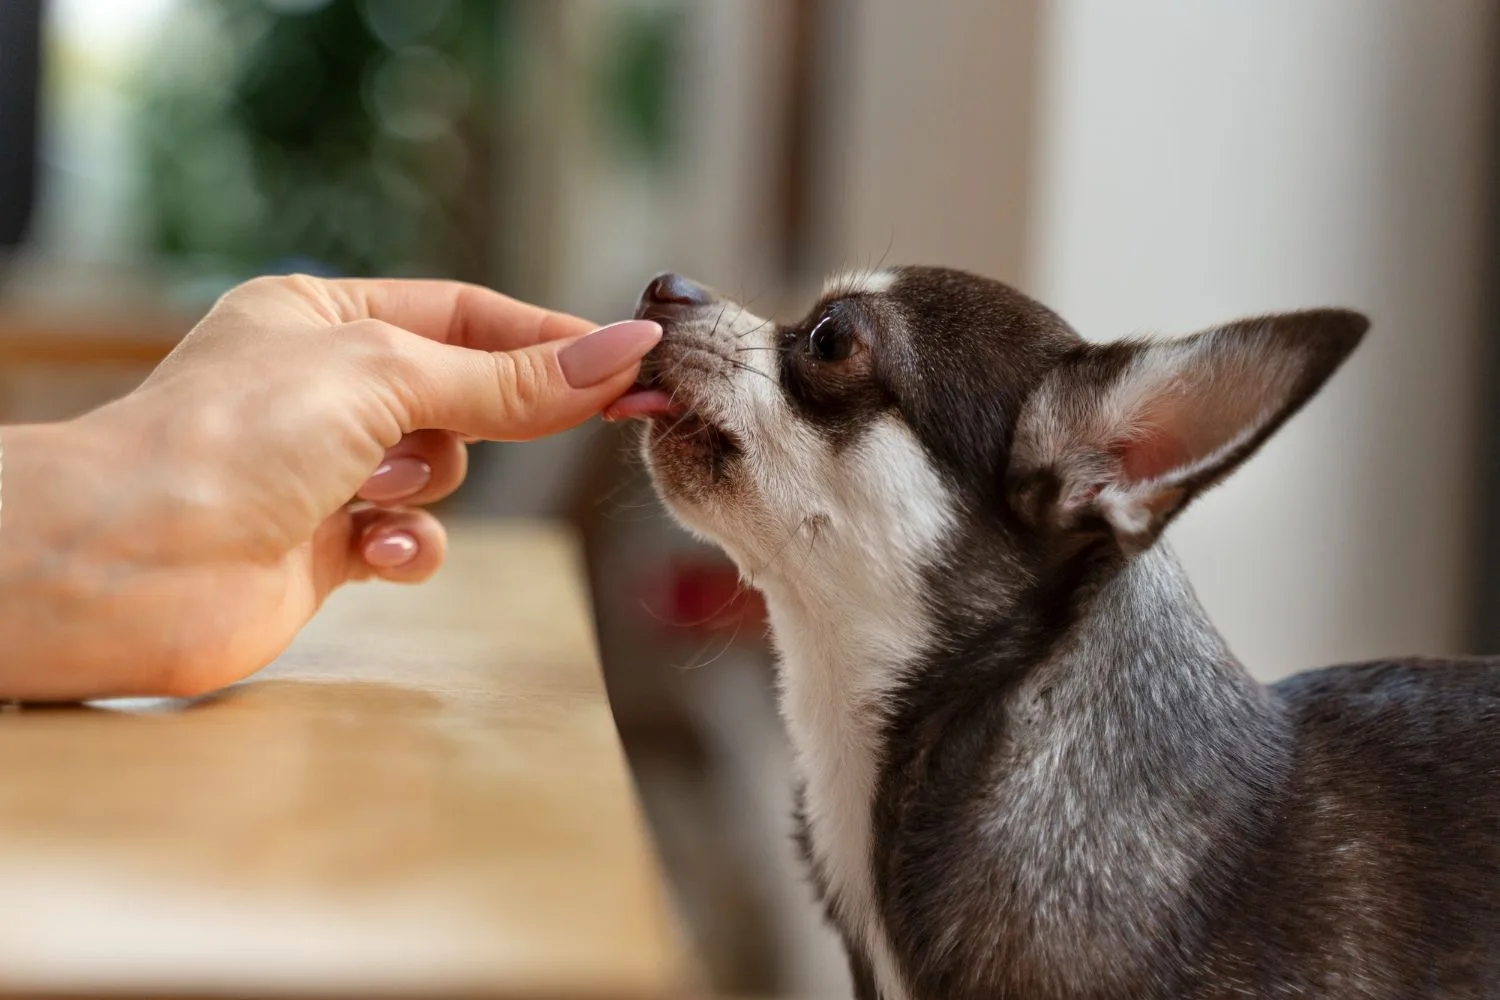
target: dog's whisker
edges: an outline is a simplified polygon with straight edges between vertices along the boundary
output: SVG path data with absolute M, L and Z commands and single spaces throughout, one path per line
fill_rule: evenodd
M 736 368 L 765 379 L 773 385 L 777 384 L 776 380 L 770 375 L 743 362 L 730 358 L 723 358 L 724 362 Z
M 739 333 L 733 338 L 737 341 L 745 338 L 763 330 L 768 326 L 773 325 L 773 320 L 766 319 L 757 325 Z

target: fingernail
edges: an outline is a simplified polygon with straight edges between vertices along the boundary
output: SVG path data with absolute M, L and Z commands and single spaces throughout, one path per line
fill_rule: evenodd
M 600 328 L 564 348 L 557 357 L 568 385 L 574 388 L 586 388 L 597 384 L 643 358 L 661 339 L 662 329 L 658 323 L 646 320 L 628 320 Z
M 358 494 L 361 499 L 374 502 L 387 502 L 401 499 L 414 495 L 427 485 L 431 478 L 432 470 L 428 463 L 415 457 L 400 456 L 384 461 L 363 485 Z
M 418 544 L 414 536 L 404 532 L 393 532 L 388 534 L 382 534 L 366 542 L 363 552 L 365 561 L 371 566 L 377 568 L 395 568 L 409 563 L 417 554 Z

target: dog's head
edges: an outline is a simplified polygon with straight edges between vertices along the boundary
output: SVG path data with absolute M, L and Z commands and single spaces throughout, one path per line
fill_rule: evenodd
M 645 450 L 657 487 L 681 522 L 723 547 L 753 579 L 778 573 L 784 553 L 822 546 L 860 560 L 842 571 L 921 573 L 938 555 L 970 552 L 1024 573 L 1060 554 L 1093 545 L 1130 555 L 1148 547 L 1192 498 L 1234 469 L 1314 393 L 1356 346 L 1368 324 L 1361 315 L 1341 310 L 1315 310 L 1239 320 L 1182 339 L 1088 344 L 1050 310 L 1003 284 L 954 270 L 911 267 L 856 274 L 833 281 L 806 317 L 787 325 L 768 320 L 679 275 L 658 276 L 641 296 L 636 315 L 661 322 L 665 338 L 647 360 L 639 388 L 619 403 L 616 414 L 650 419 Z

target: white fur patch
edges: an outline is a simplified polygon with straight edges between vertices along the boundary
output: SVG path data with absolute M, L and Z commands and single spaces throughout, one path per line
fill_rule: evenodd
M 782 709 L 794 747 L 799 775 L 806 788 L 806 812 L 814 853 L 826 877 L 834 906 L 870 955 L 884 998 L 899 1000 L 906 995 L 876 908 L 871 875 L 871 808 L 880 753 L 881 709 L 930 638 L 931 628 L 918 585 L 920 565 L 932 558 L 954 519 L 953 500 L 905 425 L 890 419 L 875 427 L 852 453 L 822 467 L 819 492 L 825 515 L 807 558 L 772 570 L 756 581 L 766 595 L 781 663 Z
M 899 276 L 894 270 L 885 269 L 852 271 L 837 275 L 826 281 L 821 294 L 826 298 L 863 294 L 874 295 L 888 292 Z

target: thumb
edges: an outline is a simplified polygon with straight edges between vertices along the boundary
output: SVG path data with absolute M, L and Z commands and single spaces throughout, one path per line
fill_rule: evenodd
M 567 430 L 589 419 L 624 394 L 635 380 L 641 359 L 660 341 L 662 328 L 651 321 L 631 320 L 600 328 L 580 338 L 545 342 L 506 352 L 487 352 L 413 338 L 414 358 L 431 377 L 418 380 L 425 387 L 416 403 L 418 425 L 494 440 L 527 440 Z

